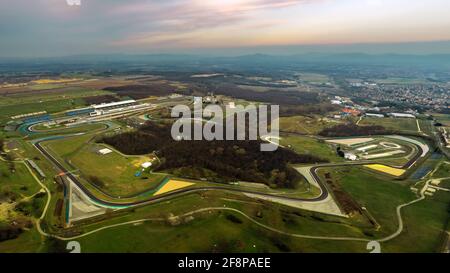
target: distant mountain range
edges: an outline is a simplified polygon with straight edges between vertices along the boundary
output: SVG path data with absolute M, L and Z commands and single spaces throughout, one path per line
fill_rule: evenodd
M 310 53 L 308 54 L 286 55 L 275 55 L 257 54 L 228 57 L 219 57 L 195 55 L 159 54 L 136 55 L 126 54 L 82 55 L 77 55 L 62 57 L 40 58 L 29 59 L 7 58 L 0 59 L 0 66 L 4 68 L 15 65 L 22 65 L 26 66 L 51 64 L 55 65 L 59 64 L 64 65 L 99 65 L 103 66 L 107 64 L 134 64 L 139 65 L 146 64 L 154 66 L 164 66 L 181 65 L 185 66 L 212 65 L 223 66 L 227 65 L 248 67 L 249 66 L 267 66 L 304 65 L 358 65 L 381 66 L 394 66 L 442 69 L 450 69 L 450 54 L 418 55 L 386 54 L 375 55 L 359 53 L 337 53 L 333 54 L 319 53 Z

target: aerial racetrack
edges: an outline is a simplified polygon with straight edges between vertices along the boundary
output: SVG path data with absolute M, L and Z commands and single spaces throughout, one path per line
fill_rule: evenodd
M 146 197 L 140 200 L 128 201 L 136 197 L 143 196 L 150 192 L 155 192 L 155 187 L 129 196 L 114 196 L 104 192 L 100 193 L 107 198 L 102 198 L 93 192 L 92 187 L 87 187 L 86 184 L 81 182 L 79 178 L 71 172 L 46 149 L 43 144 L 49 141 L 57 139 L 61 140 L 72 137 L 79 136 L 89 132 L 79 132 L 75 134 L 64 134 L 64 129 L 55 129 L 34 131 L 33 128 L 39 124 L 27 125 L 26 130 L 36 138 L 32 142 L 35 147 L 50 161 L 59 169 L 59 172 L 67 178 L 68 184 L 73 183 L 93 202 L 97 205 L 117 209 L 126 208 L 154 203 L 169 199 L 181 194 L 202 191 L 213 190 L 237 192 L 245 194 L 250 194 L 266 198 L 276 197 L 278 199 L 293 201 L 318 202 L 326 200 L 329 195 L 328 189 L 319 178 L 316 171 L 322 167 L 362 166 L 367 165 L 377 165 L 386 166 L 383 162 L 370 161 L 334 163 L 311 166 L 309 170 L 314 181 L 310 181 L 319 187 L 320 194 L 314 197 L 308 198 L 291 197 L 281 195 L 274 193 L 269 193 L 256 190 L 252 190 L 226 185 L 219 185 L 216 183 L 211 183 L 207 186 L 182 187 L 181 189 L 175 189 L 157 195 Z M 419 145 L 414 141 L 412 141 L 418 150 L 413 157 L 399 169 L 407 169 L 414 165 L 420 157 L 424 155 L 423 147 L 427 145 Z M 104 132 L 111 128 L 111 122 L 97 122 L 103 126 L 98 132 Z M 47 136 L 47 134 L 55 132 L 62 133 L 54 136 Z M 167 181 L 163 181 L 158 187 L 163 187 Z M 39 138 L 39 134 L 46 134 L 44 138 Z M 83 126 L 82 124 L 77 126 L 68 128 L 75 128 Z
M 314 217 L 336 217 L 332 221 L 357 221 L 342 209 L 334 189 L 323 175 L 332 170 L 349 169 L 361 172 L 361 177 L 382 177 L 393 184 L 397 183 L 402 184 L 409 191 L 411 173 L 421 166 L 430 152 L 429 145 L 413 137 L 393 136 L 358 137 L 361 139 L 328 139 L 340 144 L 329 144 L 322 140 L 321 148 L 328 149 L 332 153 L 336 153 L 333 145 L 340 145 L 344 151 L 358 155 L 362 159 L 357 161 L 332 160 L 336 157 L 330 157 L 332 163 L 323 163 L 293 166 L 310 185 L 311 191 L 270 188 L 263 184 L 245 182 L 221 183 L 184 178 L 170 173 L 162 179 L 142 186 L 129 194 L 114 192 L 109 187 L 99 187 L 87 176 L 82 176 L 88 163 L 89 171 L 95 170 L 98 165 L 89 166 L 93 160 L 102 158 L 106 161 L 113 158 L 111 170 L 124 163 L 142 162 L 138 156 L 122 154 L 112 146 L 89 140 L 101 135 L 120 132 L 117 128 L 125 124 L 113 121 L 98 121 L 68 127 L 50 128 L 36 124 L 25 126 L 24 141 L 32 145 L 53 167 L 63 182 L 65 209 L 63 219 L 67 220 L 65 227 L 60 229 L 50 228 L 46 225 L 38 226 L 39 233 L 47 237 L 54 237 L 61 240 L 81 239 L 93 239 L 92 234 L 108 234 L 120 230 L 150 222 L 164 222 L 168 219 L 154 214 L 148 216 L 134 213 L 136 211 L 157 210 L 174 205 L 194 197 L 216 196 L 215 202 L 177 208 L 174 212 L 173 218 L 201 217 L 221 212 L 239 217 L 254 228 L 263 229 L 270 233 L 308 240 L 327 240 L 339 242 L 367 242 L 374 239 L 364 234 L 333 232 L 318 234 L 312 231 L 304 230 L 293 231 L 269 222 L 265 222 L 246 208 L 252 204 L 270 204 L 269 207 L 280 208 L 288 207 L 306 213 L 313 213 Z M 424 200 L 425 192 L 419 189 L 414 199 L 400 199 L 393 212 L 399 210 L 389 225 L 397 225 L 395 229 L 391 227 L 375 236 L 379 242 L 390 241 L 404 232 L 402 210 Z M 232 200 L 234 197 L 243 204 L 238 206 L 221 206 L 219 200 Z M 112 151 L 111 157 L 96 154 L 99 148 L 107 148 Z M 277 141 L 286 149 L 294 149 L 282 136 Z M 51 207 L 43 213 L 51 220 Z M 385 157 L 368 159 L 362 157 L 372 155 Z M 133 177 L 134 172 L 127 172 L 128 177 Z M 52 200 L 61 199 L 53 194 Z M 81 149 L 71 146 L 76 145 L 85 147 Z M 136 183 L 142 182 L 136 177 Z M 115 176 L 112 170 L 110 176 Z M 399 149 L 403 153 L 396 153 Z
M 42 130 L 30 133 L 33 137 L 30 141 L 57 169 L 64 181 L 65 191 L 72 193 L 76 198 L 71 199 L 69 204 L 76 203 L 83 199 L 83 207 L 96 207 L 96 211 L 85 215 L 89 217 L 94 217 L 105 213 L 108 208 L 117 211 L 138 208 L 144 208 L 148 205 L 162 204 L 162 202 L 177 200 L 194 193 L 210 192 L 239 194 L 257 200 L 264 200 L 268 202 L 291 205 L 298 208 L 341 217 L 346 217 L 341 213 L 333 213 L 323 210 L 320 206 L 333 206 L 339 210 L 329 188 L 318 173 L 323 168 L 337 168 L 346 167 L 365 168 L 369 171 L 378 172 L 383 175 L 383 170 L 371 170 L 367 165 L 378 165 L 396 169 L 400 168 L 405 170 L 405 174 L 396 179 L 406 179 L 409 175 L 410 171 L 421 164 L 421 158 L 429 152 L 428 146 L 414 139 L 396 136 L 386 136 L 378 141 L 382 142 L 388 140 L 397 143 L 407 142 L 412 147 L 410 157 L 405 157 L 408 161 L 401 161 L 401 166 L 391 166 L 385 162 L 376 160 L 363 160 L 356 162 L 346 162 L 319 164 L 297 168 L 299 172 L 302 168 L 307 173 L 302 173 L 312 186 L 318 188 L 313 196 L 303 196 L 283 194 L 274 190 L 269 190 L 262 188 L 249 188 L 244 185 L 220 184 L 204 181 L 194 181 L 170 177 L 151 187 L 132 196 L 116 196 L 100 190 L 82 179 L 68 168 L 66 163 L 57 155 L 48 150 L 47 144 L 55 140 L 63 141 L 73 138 L 103 133 L 113 128 L 113 123 L 107 122 L 97 122 L 97 131 L 84 131 L 80 130 L 74 133 L 70 127 L 66 134 L 64 129 L 53 131 Z M 210 207 L 189 211 L 186 215 L 202 214 L 206 211 L 228 211 L 240 215 L 255 225 L 272 232 L 294 237 L 323 240 L 351 241 L 368 242 L 370 238 L 365 238 L 338 236 L 311 236 L 307 234 L 302 234 L 283 231 L 257 221 L 243 211 L 232 208 Z M 62 240 L 68 240 L 83 237 L 106 229 L 152 221 L 150 218 L 123 222 L 119 224 L 114 224 L 91 230 L 75 236 L 48 233 L 39 227 L 40 233 L 47 236 L 52 236 Z M 66 224 L 71 225 L 86 218 L 79 217 L 79 209 L 74 205 L 72 205 L 73 215 Z M 400 211 L 397 215 L 399 226 L 396 232 L 379 240 L 391 240 L 400 234 L 403 229 Z M 398 209 L 414 204 L 423 198 L 422 192 L 418 199 L 401 205 Z M 387 145 L 386 149 L 393 149 L 399 147 L 392 145 Z M 68 210 L 67 215 L 72 212 Z M 364 147 L 369 146 L 363 143 Z

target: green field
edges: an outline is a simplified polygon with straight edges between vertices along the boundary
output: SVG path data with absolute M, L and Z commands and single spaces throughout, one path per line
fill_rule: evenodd
M 350 242 L 336 242 L 330 243 L 326 241 L 299 239 L 282 235 L 265 229 L 258 226 L 238 214 L 223 211 L 218 212 L 195 214 L 193 219 L 186 223 L 182 222 L 178 225 L 171 225 L 165 221 L 151 221 L 136 225 L 129 225 L 105 230 L 94 235 L 78 239 L 87 252 L 231 252 L 300 252 L 304 251 L 319 252 L 331 251 L 344 252 L 349 249 L 358 252 L 365 252 L 365 244 Z M 170 214 L 177 215 L 200 208 L 209 207 L 232 207 L 243 211 L 258 221 L 272 226 L 279 229 L 297 233 L 307 233 L 325 235 L 335 232 L 339 234 L 354 234 L 355 229 L 335 217 L 322 216 L 323 220 L 319 221 L 312 217 L 314 214 L 289 209 L 273 204 L 259 204 L 242 196 L 216 192 L 209 192 L 202 197 L 198 194 L 192 194 L 172 200 L 170 203 L 162 203 L 137 209 L 133 213 L 107 222 L 111 224 L 136 219 L 166 217 Z M 97 228 L 106 224 L 91 226 L 90 230 Z M 261 212 L 260 218 L 255 216 L 257 212 Z
M 0 106 L 0 122 L 4 122 L 12 116 L 27 113 L 31 113 L 35 112 L 46 111 L 49 113 L 54 113 L 63 111 L 71 109 L 78 107 L 84 106 L 87 104 L 80 98 L 75 99 L 62 99 L 53 101 L 37 102 L 33 102 L 21 104 L 5 106 Z
M 0 106 L 4 106 L 19 105 L 38 102 L 41 103 L 51 101 L 56 101 L 64 99 L 74 99 L 93 96 L 97 96 L 102 95 L 111 94 L 110 92 L 101 90 L 97 90 L 88 88 L 76 87 L 66 87 L 64 88 L 56 88 L 50 91 L 34 92 L 21 92 L 16 94 L 12 94 L 7 96 L 1 95 Z
M 446 114 L 442 114 L 432 113 L 432 114 L 436 119 L 439 122 L 448 127 L 450 127 L 450 115 Z
M 139 166 L 146 161 L 152 161 L 150 157 L 144 156 L 125 156 L 116 151 L 106 155 L 99 155 L 98 150 L 106 147 L 91 142 L 93 135 L 83 135 L 85 136 L 74 137 L 50 142 L 48 145 L 52 153 L 56 154 L 61 158 L 69 162 L 73 169 L 79 172 L 87 181 L 98 180 L 97 183 L 100 188 L 111 195 L 120 196 L 126 196 L 138 193 L 157 186 L 166 176 L 163 174 L 156 174 L 146 171 L 139 177 L 135 177 L 135 173 L 143 168 Z
M 0 253 L 30 253 L 43 252 L 42 238 L 40 234 L 37 232 L 36 228 L 32 228 L 31 230 L 27 231 L 20 235 L 17 239 L 5 241 L 0 243 Z
M 135 173 L 141 170 L 140 165 L 147 161 L 151 161 L 150 158 L 143 156 L 138 157 L 124 156 L 116 152 L 106 155 L 99 155 L 97 151 L 105 146 L 93 145 L 89 145 L 84 147 L 74 155 L 68 158 L 75 167 L 80 170 L 84 177 L 88 178 L 96 177 L 105 184 L 101 188 L 112 195 L 125 196 L 141 192 L 147 189 L 156 187 L 166 176 L 161 174 L 154 174 L 147 172 L 143 173 L 141 177 L 135 177 Z
M 302 73 L 299 75 L 301 80 L 309 83 L 318 84 L 323 84 L 327 83 L 331 81 L 330 79 L 327 75 L 312 73 Z
M 49 113 L 55 113 L 88 105 L 82 98 L 110 94 L 110 92 L 105 91 L 79 87 L 65 87 L 63 88 L 57 88 L 49 90 L 42 90 L 41 93 L 36 93 L 36 89 L 31 93 L 27 92 L 23 92 L 16 94 L 6 96 L 2 94 L 0 101 L 0 122 L 6 122 L 9 118 L 9 117 L 21 114 L 45 111 Z
M 397 227 L 397 222 L 395 214 L 395 210 L 397 206 L 417 198 L 409 189 L 408 185 L 402 185 L 389 180 L 371 175 L 357 168 L 341 168 L 331 171 L 333 178 L 341 184 L 344 190 L 350 193 L 356 200 L 361 205 L 367 208 L 381 226 L 381 228 L 377 233 L 386 235 L 394 232 Z M 434 196 L 404 209 L 404 222 L 405 230 L 396 238 L 381 245 L 386 252 L 433 252 L 438 251 L 441 243 L 441 234 L 445 228 L 450 215 L 448 209 L 450 202 L 450 193 L 439 192 Z M 410 243 L 414 240 L 414 244 Z
M 446 164 L 444 161 L 433 175 L 433 178 L 450 178 L 450 164 L 448 164 L 448 160 Z
M 421 119 L 420 118 L 419 123 L 420 127 L 422 132 L 423 132 L 428 135 L 432 135 L 434 130 L 432 121 Z
M 424 79 L 416 78 L 398 78 L 393 77 L 389 78 L 381 79 L 376 79 L 375 82 L 381 84 L 391 84 L 396 85 L 396 84 L 400 85 L 409 84 L 421 84 L 428 83 L 428 80 Z
M 49 90 L 63 88 L 64 86 L 64 84 L 36 84 L 28 87 L 29 89 L 37 91 L 45 90 Z
M 322 141 L 309 137 L 305 137 L 293 135 L 282 135 L 280 143 L 281 145 L 286 147 L 290 146 L 293 150 L 300 154 L 308 154 L 316 156 L 321 158 L 330 160 L 332 162 L 341 162 L 344 160 L 337 155 L 336 151 L 332 147 L 332 146 Z
M 433 197 L 429 197 L 424 201 L 405 208 L 404 212 L 405 230 L 400 236 L 382 245 L 383 249 L 388 252 L 401 252 L 405 253 L 412 252 L 422 252 L 424 253 L 440 251 L 440 247 L 442 246 L 443 233 L 450 218 L 450 213 L 449 209 L 450 201 L 450 193 L 446 192 L 438 192 Z
M 11 192 L 16 193 L 22 196 L 30 196 L 34 194 L 40 190 L 40 186 L 37 182 L 29 172 L 25 165 L 20 163 L 8 163 L 0 160 L 0 192 Z M 15 171 L 11 172 L 9 165 L 10 164 L 13 166 Z
M 364 117 L 360 123 L 359 125 L 379 125 L 391 130 L 400 131 L 414 132 L 418 132 L 417 124 L 415 119 L 411 119 L 389 118 L 378 118 Z
M 301 252 L 305 251 L 316 252 L 344 252 L 348 251 L 365 252 L 365 244 L 352 242 L 332 242 L 292 238 L 264 230 L 247 222 L 242 216 L 226 213 L 215 213 L 206 217 L 198 217 L 192 222 L 181 226 L 173 227 L 163 223 L 146 223 L 136 226 L 128 226 L 110 230 L 98 234 L 94 240 L 92 237 L 80 240 L 87 252 L 178 252 L 209 253 L 213 252 L 224 253 L 265 253 L 288 252 Z M 231 214 L 243 223 L 235 223 L 229 220 Z M 110 238 L 119 238 L 119 240 L 107 240 Z M 128 237 L 129 241 L 121 240 Z
M 322 119 L 317 117 L 312 118 L 303 116 L 294 116 L 292 117 L 281 117 L 279 121 L 280 131 L 283 132 L 295 133 L 305 135 L 316 135 L 325 128 L 335 126 L 341 122 L 338 122 L 326 119 Z
M 394 182 L 387 178 L 367 172 L 362 168 L 354 167 L 344 167 L 340 168 L 334 168 L 322 169 L 321 173 L 326 172 L 330 172 L 333 180 L 337 183 L 357 201 L 362 206 L 367 208 L 381 226 L 381 229 L 376 233 L 377 237 L 389 235 L 395 231 L 397 227 L 397 222 L 395 212 L 396 207 L 401 204 L 411 201 L 415 197 L 408 187 Z

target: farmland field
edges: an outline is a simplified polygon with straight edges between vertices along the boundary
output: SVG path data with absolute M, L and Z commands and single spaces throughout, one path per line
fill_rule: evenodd
M 398 131 L 403 131 L 416 132 L 418 131 L 417 124 L 415 119 L 411 119 L 389 118 L 376 118 L 364 117 L 360 123 L 360 125 L 379 125 L 384 127 L 387 129 Z
M 390 84 L 394 85 L 407 84 L 421 84 L 428 83 L 428 80 L 424 79 L 416 78 L 400 78 L 390 77 L 392 78 L 380 79 L 376 79 L 375 82 L 379 84 Z
M 84 101 L 80 98 L 75 99 L 63 99 L 51 101 L 42 102 L 32 102 L 28 103 L 5 106 L 0 106 L 0 123 L 5 121 L 9 119 L 9 117 L 20 114 L 23 114 L 24 112 L 29 113 L 44 111 L 46 111 L 49 113 L 55 113 L 67 110 L 86 105 Z
M 14 167 L 14 171 L 11 171 L 10 166 L 4 161 L 0 160 L 0 193 L 11 192 L 19 193 L 20 195 L 29 196 L 36 193 L 41 189 L 39 185 L 32 176 L 24 164 L 16 163 L 10 164 Z
M 450 115 L 448 114 L 438 114 L 432 113 L 432 114 L 437 120 L 437 121 L 441 123 L 445 126 L 450 127 Z
M 340 122 L 332 120 L 326 119 L 322 119 L 317 117 L 311 118 L 313 117 L 297 116 L 291 117 L 281 117 L 279 121 L 280 131 L 284 132 L 295 133 L 306 135 L 312 135 L 317 134 L 325 128 L 334 126 L 340 123 Z

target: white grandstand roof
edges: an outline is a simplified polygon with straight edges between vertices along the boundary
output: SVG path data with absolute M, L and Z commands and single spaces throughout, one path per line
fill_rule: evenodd
M 396 117 L 411 118 L 415 118 L 417 117 L 411 114 L 403 113 L 390 113 L 391 116 Z
M 121 101 L 117 102 L 107 103 L 96 105 L 92 105 L 93 108 L 98 109 L 111 107 L 123 105 L 137 102 L 134 100 L 127 100 L 125 101 Z

